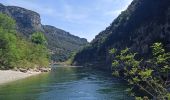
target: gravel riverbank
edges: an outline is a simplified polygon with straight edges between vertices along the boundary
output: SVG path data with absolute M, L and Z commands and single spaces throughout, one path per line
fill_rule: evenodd
M 33 72 L 29 71 L 25 73 L 19 71 L 7 70 L 0 70 L 0 85 L 2 85 L 2 84 L 14 81 L 21 79 L 23 79 L 31 76 L 40 74 L 42 72 Z

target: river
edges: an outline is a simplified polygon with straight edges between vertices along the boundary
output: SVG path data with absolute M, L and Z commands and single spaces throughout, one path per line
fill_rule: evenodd
M 0 100 L 128 100 L 132 99 L 127 95 L 126 88 L 127 88 L 126 84 L 115 79 L 108 73 L 100 71 L 85 68 L 81 67 L 64 67 L 61 65 L 54 65 L 52 71 L 48 73 L 44 73 L 39 75 L 20 80 L 0 86 Z

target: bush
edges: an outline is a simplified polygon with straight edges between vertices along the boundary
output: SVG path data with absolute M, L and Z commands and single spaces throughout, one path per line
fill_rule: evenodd
M 31 38 L 32 42 L 37 44 L 44 45 L 47 43 L 45 36 L 40 32 L 36 32 L 32 34 Z
M 2 14 L 0 14 L 0 68 L 3 69 L 9 69 L 17 67 L 29 68 L 33 68 L 35 66 L 43 67 L 48 66 L 49 62 L 48 52 L 46 46 L 45 48 L 45 43 L 46 41 L 44 35 L 41 33 L 35 33 L 32 35 L 32 39 L 33 43 L 26 40 L 25 39 L 18 36 L 17 37 L 17 33 L 15 29 L 15 21 L 6 15 Z
M 146 61 L 142 59 L 140 60 L 136 60 L 135 57 L 137 53 L 132 53 L 127 47 L 126 49 L 119 52 L 115 49 L 110 50 L 110 53 L 114 55 L 115 58 L 112 64 L 113 68 L 113 75 L 117 77 L 120 77 L 127 81 L 131 87 L 132 88 L 128 89 L 132 95 L 137 96 L 142 96 L 133 91 L 136 91 L 141 92 L 146 95 L 142 98 L 147 98 L 147 96 L 150 98 L 158 100 L 163 100 L 170 99 L 170 98 L 168 98 L 170 94 L 169 95 L 168 89 L 170 85 L 169 73 L 170 67 L 170 53 L 166 53 L 164 49 L 163 50 L 163 45 L 160 43 L 156 43 L 151 47 L 152 49 L 153 57 L 150 59 Z M 142 97 L 137 97 L 136 98 L 137 100 L 141 100 Z

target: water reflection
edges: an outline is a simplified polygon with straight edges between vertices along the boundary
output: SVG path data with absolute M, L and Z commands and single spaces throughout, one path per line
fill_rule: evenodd
M 126 85 L 117 81 L 118 80 L 114 80 L 110 74 L 99 71 L 94 70 L 85 68 L 61 67 L 61 65 L 56 65 L 58 66 L 53 66 L 53 70 L 49 73 L 45 73 L 22 80 L 1 86 L 0 87 L 0 100 L 123 100 L 130 99 L 127 95 L 125 91 L 126 87 Z

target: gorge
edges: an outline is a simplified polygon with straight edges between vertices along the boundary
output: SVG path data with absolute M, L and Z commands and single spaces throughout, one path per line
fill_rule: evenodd
M 11 17 L 16 21 L 17 28 L 18 34 L 27 39 L 30 39 L 31 34 L 32 34 L 35 32 L 42 32 L 46 36 L 48 43 L 48 48 L 50 51 L 54 62 L 60 62 L 65 61 L 70 57 L 72 52 L 75 52 L 79 50 L 84 46 L 88 44 L 87 40 L 83 38 L 80 38 L 71 34 L 70 33 L 60 29 L 56 28 L 52 26 L 46 25 L 42 25 L 40 15 L 36 12 L 19 7 L 13 6 L 5 6 L 1 4 L 0 5 L 0 12 L 4 14 L 6 14 Z
M 149 49 L 152 44 L 156 42 L 162 42 L 168 52 L 170 49 L 170 4 L 169 0 L 163 0 L 165 1 L 159 0 L 133 0 L 133 1 L 129 7 L 124 11 L 114 20 L 112 24 L 103 31 L 98 34 L 95 39 L 91 42 L 89 46 L 84 49 L 76 55 L 74 60 L 73 65 L 77 65 L 92 66 L 98 68 L 98 69 L 111 70 L 111 65 L 112 61 L 110 56 L 109 54 L 109 50 L 113 48 L 120 49 L 118 50 L 124 49 L 127 47 L 139 53 L 139 57 L 141 55 L 147 57 L 151 50 Z
M 0 30 L 0 69 L 10 69 L 17 70 L 17 67 L 25 68 L 27 70 L 34 70 L 45 66 L 42 65 L 49 65 L 52 71 L 45 73 L 39 73 L 34 76 L 22 80 L 18 80 L 7 84 L 0 85 L 0 99 L 5 100 L 13 100 L 14 96 L 18 100 L 68 100 L 128 100 L 150 100 L 170 100 L 170 73 L 170 15 L 170 0 L 133 0 L 126 10 L 121 12 L 121 13 L 107 28 L 102 31 L 89 43 L 87 39 L 76 36 L 62 29 L 60 29 L 50 25 L 42 25 L 40 15 L 36 12 L 23 8 L 15 6 L 7 6 L 0 4 Z M 67 5 L 68 12 L 70 13 L 72 9 Z M 67 62 L 72 64 L 67 66 Z M 50 64 L 49 62 L 55 62 Z

